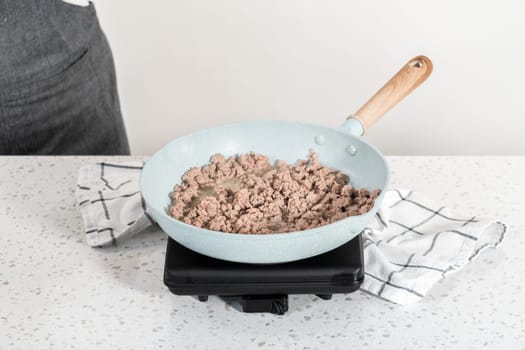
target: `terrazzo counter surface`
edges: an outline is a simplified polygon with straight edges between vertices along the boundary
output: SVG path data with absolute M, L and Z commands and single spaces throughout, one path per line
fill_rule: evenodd
M 155 228 L 110 248 L 90 248 L 84 244 L 81 223 L 74 196 L 78 167 L 89 162 L 102 161 L 143 160 L 139 157 L 0 157 L 0 349 L 206 349 L 251 349 L 255 348 L 328 349 L 366 348 L 371 349 L 525 349 L 525 157 L 388 157 L 392 172 L 392 186 L 416 190 L 464 214 L 490 217 L 508 223 L 508 236 L 497 249 L 489 249 L 464 269 L 439 282 L 423 300 L 416 304 L 399 306 L 361 292 L 336 296 L 326 302 L 312 295 L 291 296 L 289 312 L 282 316 L 267 314 L 244 314 L 218 297 L 211 297 L 205 304 L 192 297 L 171 295 L 162 281 L 166 236 Z

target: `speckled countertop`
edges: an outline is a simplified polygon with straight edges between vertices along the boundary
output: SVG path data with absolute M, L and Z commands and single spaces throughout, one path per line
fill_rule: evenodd
M 163 285 L 162 278 L 166 239 L 163 233 L 152 230 L 111 248 L 95 249 L 84 245 L 80 218 L 75 205 L 74 190 L 79 165 L 109 158 L 107 157 L 0 157 L 0 349 L 128 349 L 133 348 L 156 349 L 251 349 L 255 348 L 332 349 L 366 348 L 371 349 L 478 349 L 484 347 L 495 349 L 525 349 L 525 157 L 389 157 L 392 171 L 392 186 L 414 189 L 466 214 L 482 215 L 506 222 L 510 228 L 508 236 L 499 248 L 489 250 L 463 270 L 442 280 L 421 302 L 407 306 L 398 306 L 361 292 L 336 296 L 329 302 L 310 295 L 291 296 L 289 313 L 283 316 L 267 314 L 243 314 L 217 297 L 211 297 L 207 304 L 190 297 L 173 296 Z M 113 161 L 131 159 L 124 157 L 109 157 Z

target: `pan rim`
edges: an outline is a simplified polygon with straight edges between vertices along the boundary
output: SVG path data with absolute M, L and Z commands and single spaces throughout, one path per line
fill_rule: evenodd
M 183 229 L 194 231 L 198 233 L 210 236 L 227 238 L 237 240 L 266 240 L 285 239 L 297 236 L 308 236 L 317 234 L 321 231 L 334 229 L 338 226 L 341 226 L 351 220 L 362 218 L 374 214 L 378 211 L 387 188 L 390 183 L 390 167 L 383 154 L 377 148 L 361 138 L 344 131 L 339 128 L 332 128 L 325 126 L 311 123 L 274 119 L 254 119 L 256 120 L 242 121 L 220 124 L 207 128 L 198 130 L 171 140 L 153 154 L 145 163 L 140 176 L 140 181 L 141 193 L 146 203 L 148 209 L 154 211 L 154 216 L 158 215 L 162 216 L 170 221 L 182 226 Z M 190 137 L 201 133 L 205 133 L 217 128 L 234 126 L 244 124 L 254 124 L 262 122 L 266 123 L 270 122 L 286 124 L 291 124 L 324 129 L 339 133 L 347 137 L 351 137 L 365 144 L 381 157 L 385 166 L 386 176 L 380 195 L 376 199 L 373 207 L 367 213 L 347 217 L 343 219 L 324 225 L 305 230 L 275 233 L 261 234 L 239 233 L 235 233 L 212 230 L 191 225 L 174 218 L 167 214 L 165 210 L 159 211 L 152 206 L 143 191 L 144 172 L 150 160 L 159 155 L 171 144 L 179 141 L 184 138 Z

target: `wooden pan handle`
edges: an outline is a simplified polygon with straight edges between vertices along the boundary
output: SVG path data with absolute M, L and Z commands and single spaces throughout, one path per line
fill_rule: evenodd
M 426 80 L 431 73 L 433 68 L 432 62 L 425 56 L 421 55 L 412 59 L 404 66 L 371 98 L 354 114 L 347 119 L 354 118 L 361 122 L 364 131 L 368 128 L 383 115 L 409 94 L 422 83 Z

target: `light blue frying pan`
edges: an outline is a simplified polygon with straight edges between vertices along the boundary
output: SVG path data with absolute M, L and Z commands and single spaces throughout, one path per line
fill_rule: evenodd
M 174 219 L 167 214 L 170 203 L 169 195 L 175 184 L 181 183 L 181 177 L 189 168 L 206 164 L 212 154 L 219 153 L 229 156 L 253 151 L 270 156 L 271 162 L 280 159 L 293 164 L 299 159 L 306 159 L 310 148 L 314 150 L 322 164 L 340 171 L 349 176 L 352 186 L 360 188 L 385 190 L 389 181 L 388 165 L 379 151 L 361 139 L 365 129 L 425 80 L 432 71 L 432 65 L 429 59 L 423 56 L 418 56 L 410 61 L 359 110 L 337 129 L 288 121 L 252 121 L 229 124 L 203 130 L 175 139 L 157 152 L 145 163 L 141 178 L 141 190 L 150 214 L 170 237 L 186 247 L 199 253 L 219 259 L 244 263 L 282 263 L 311 257 L 331 250 L 349 241 L 361 232 L 377 213 L 383 198 L 383 193 L 376 199 L 374 207 L 366 214 L 349 217 L 321 227 L 297 232 L 258 235 L 226 233 L 199 228 Z

